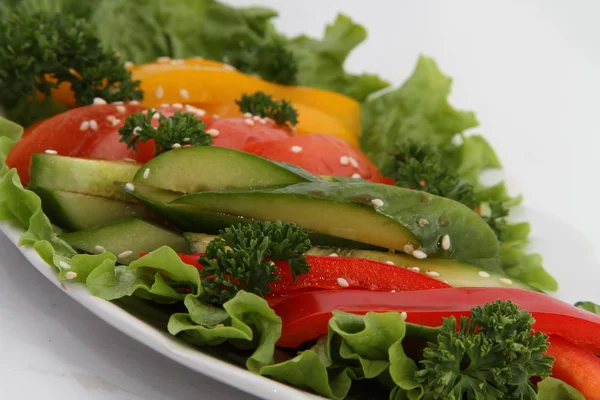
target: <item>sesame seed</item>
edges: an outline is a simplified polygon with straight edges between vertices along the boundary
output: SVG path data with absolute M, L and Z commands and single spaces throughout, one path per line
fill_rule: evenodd
M 417 222 L 419 226 L 424 226 L 429 224 L 429 221 L 428 220 L 423 218 L 419 218 L 419 220 Z
M 255 124 L 255 122 L 251 119 L 245 119 L 245 123 L 250 126 L 256 125 Z
M 174 143 L 172 146 L 173 149 L 178 149 L 182 147 L 181 144 L 177 143 Z
M 171 58 L 166 56 L 161 56 L 163 57 L 158 57 L 156 60 L 157 63 L 169 63 L 171 60 Z
M 362 177 L 359 173 L 355 173 L 353 174 L 352 174 L 351 178 L 356 179 L 361 179 Z
M 45 149 L 45 154 L 52 155 L 56 155 L 59 153 L 56 150 L 48 149 L 46 151 Z
M 124 63 L 124 67 L 126 68 L 130 68 L 134 66 L 134 63 L 131 61 L 127 61 Z
M 123 161 L 132 163 L 136 163 L 136 160 L 131 158 L 124 158 Z
M 390 293 L 394 293 L 397 291 L 393 289 L 393 290 L 390 291 Z
M 184 63 L 184 60 L 180 59 L 174 59 L 169 62 L 173 65 L 180 65 Z
M 197 108 L 191 105 L 187 104 L 184 107 L 186 111 L 191 112 L 196 112 L 197 110 Z
M 292 146 L 290 150 L 294 153 L 298 153 L 302 152 L 303 148 L 301 146 L 295 145 L 293 146 Z
M 431 277 L 438 277 L 441 275 L 438 272 L 434 271 L 426 271 L 426 275 L 427 275 Z
M 108 115 L 106 118 L 106 120 L 110 122 L 114 120 L 115 119 L 117 118 L 113 115 Z
M 155 113 L 154 115 L 153 113 L 152 119 L 157 120 L 160 118 L 160 114 L 159 113 Z
M 119 119 L 115 118 L 110 121 L 111 126 L 114 126 L 112 127 L 119 125 L 122 121 Z
M 99 245 L 96 245 L 94 249 L 95 252 L 98 253 L 102 253 L 106 251 L 104 247 Z
M 148 168 L 146 168 L 143 174 L 143 178 L 146 179 L 148 178 L 150 173 L 150 169 Z
M 90 120 L 89 123 L 90 128 L 94 131 L 97 131 L 98 129 L 98 125 L 96 121 L 97 120 Z
M 334 252 L 332 253 L 330 253 L 329 256 L 332 257 L 338 257 L 338 254 Z
M 80 130 L 83 131 L 84 131 L 88 130 L 90 125 L 89 121 L 83 121 L 80 126 Z
M 183 109 L 183 105 L 180 103 L 175 103 L 170 106 L 177 109 Z
M 118 105 L 116 108 L 119 113 L 124 114 L 126 112 L 126 108 L 122 105 Z
M 481 277 L 485 278 L 489 278 L 490 276 L 490 274 L 484 271 L 479 271 L 478 275 Z
M 124 187 L 125 189 L 125 190 L 133 192 L 134 190 L 135 192 L 135 185 L 131 183 L 126 183 Z
M 403 321 L 406 321 L 408 314 L 407 316 L 407 312 L 404 311 L 400 313 L 400 316 Z
M 219 136 L 220 133 L 218 129 L 212 128 L 206 131 L 210 136 L 215 137 Z
M 427 254 L 421 250 L 417 249 L 418 250 L 414 250 L 412 253 L 413 256 L 418 259 L 423 259 L 427 258 Z
M 359 164 L 356 159 L 352 157 L 348 157 L 348 159 L 351 165 L 355 168 L 359 168 Z
M 412 254 L 414 250 L 414 246 L 413 245 L 409 243 L 409 244 L 404 245 L 403 249 L 405 253 L 410 254 Z
M 212 117 L 212 118 L 217 119 L 221 118 L 219 117 L 221 116 L 217 114 L 213 114 Z M 202 111 L 204 111 L 203 109 Z
M 391 265 L 395 265 L 395 263 L 393 261 L 389 260 L 385 262 L 386 264 Z
M 337 284 L 342 287 L 349 287 L 349 284 L 347 280 L 343 278 L 337 278 Z
M 267 118 L 262 118 L 258 120 L 260 121 L 259 122 L 262 124 L 267 124 L 268 120 Z
M 242 115 L 246 118 L 252 118 L 253 116 L 251 113 L 247 112 Z
M 77 277 L 78 274 L 76 272 L 72 271 L 69 271 L 65 273 L 65 278 L 69 280 L 71 280 Z
M 67 262 L 63 261 L 59 261 L 59 263 L 58 263 L 61 268 L 66 269 L 71 269 L 71 267 Z
M 261 116 L 257 115 L 255 115 L 251 118 L 256 121 L 260 121 L 262 119 Z
M 135 126 L 137 127 L 134 127 L 133 131 L 133 135 L 139 135 L 139 132 L 143 130 L 142 129 L 140 126 Z
M 120 105 L 124 104 L 123 101 L 114 101 L 116 102 L 111 102 L 111 104 L 116 105 Z
M 164 90 L 162 86 L 158 86 L 155 91 L 155 97 L 159 99 L 163 97 L 164 95 Z
M 134 251 L 128 250 L 121 253 L 116 257 L 121 259 L 128 257 L 132 255 Z
M 191 138 L 187 137 L 185 138 L 183 138 L 182 141 L 185 142 L 190 142 L 191 140 Z
M 135 100 L 133 100 L 128 103 L 131 105 L 139 105 L 139 101 Z
M 450 283 L 446 280 L 441 281 L 446 284 L 448 284 Z
M 340 164 L 343 165 L 348 165 L 349 163 L 350 162 L 348 157 L 346 156 L 341 156 L 340 159 Z
M 384 202 L 380 199 L 379 199 L 376 198 L 371 200 L 371 204 L 376 207 L 380 207 L 384 205 Z
M 197 115 L 201 117 L 206 115 L 206 111 L 203 109 L 197 109 L 195 112 Z M 218 119 L 219 117 L 218 115 L 214 114 L 213 117 Z
M 508 285 L 512 285 L 513 283 L 511 279 L 505 278 L 500 278 L 497 280 L 502 283 Z
M 418 267 L 409 267 L 408 269 L 411 271 L 419 273 L 417 272 L 420 272 L 420 268 Z
M 97 97 L 93 99 L 93 104 L 96 105 L 103 105 L 107 104 L 107 101 L 101 98 Z
M 451 243 L 449 235 L 448 236 L 447 234 L 442 237 L 441 246 L 443 250 L 449 250 Z

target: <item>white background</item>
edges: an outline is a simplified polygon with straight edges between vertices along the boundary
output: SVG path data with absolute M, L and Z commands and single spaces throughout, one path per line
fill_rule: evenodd
M 263 4 L 280 10 L 277 26 L 286 33 L 320 35 L 326 22 L 332 21 L 340 9 L 369 29 L 369 39 L 349 58 L 348 67 L 355 72 L 367 71 L 379 74 L 399 85 L 410 73 L 420 52 L 435 57 L 443 71 L 455 79 L 452 102 L 458 107 L 476 111 L 482 126 L 474 131 L 485 134 L 503 160 L 511 188 L 526 195 L 524 216 L 534 223 L 534 248 L 545 256 L 547 266 L 562 284 L 561 297 L 570 302 L 585 298 L 600 301 L 600 271 L 598 254 L 600 233 L 598 176 L 600 172 L 600 100 L 600 29 L 597 24 L 600 3 L 592 0 L 574 2 L 553 0 L 488 2 L 478 1 L 277 1 L 228 1 L 237 5 Z M 58 290 L 35 271 L 4 236 L 0 236 L 0 398 L 13 400 L 40 397 L 46 399 L 244 399 L 251 397 L 185 369 L 126 337 L 93 316 Z

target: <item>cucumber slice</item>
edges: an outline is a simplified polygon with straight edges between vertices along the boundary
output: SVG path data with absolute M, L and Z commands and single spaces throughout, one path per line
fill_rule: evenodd
M 108 198 L 132 203 L 136 203 L 135 200 L 114 186 L 113 181 L 130 181 L 139 169 L 139 165 L 127 162 L 67 157 L 57 155 L 39 154 L 33 154 L 30 170 L 31 176 L 30 187 L 64 191 Z
M 163 246 L 169 246 L 177 252 L 188 253 L 189 249 L 186 242 L 180 234 L 143 220 L 135 218 L 87 230 L 60 235 L 61 238 L 74 248 L 89 253 L 100 253 L 106 250 L 116 255 L 119 263 L 128 264 L 140 257 L 140 253 L 153 251 Z

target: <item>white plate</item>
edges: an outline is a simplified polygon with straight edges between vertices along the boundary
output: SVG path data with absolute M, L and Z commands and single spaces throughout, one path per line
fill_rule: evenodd
M 21 252 L 39 272 L 43 274 L 47 279 L 88 310 L 123 333 L 169 358 L 185 366 L 210 377 L 249 393 L 265 399 L 275 399 L 308 400 L 321 398 L 258 375 L 209 355 L 178 340 L 169 334 L 156 329 L 108 301 L 92 296 L 83 283 L 62 282 L 57 279 L 55 269 L 44 262 L 32 248 L 18 247 Z M 15 224 L 2 222 L 0 228 L 16 246 L 23 230 Z

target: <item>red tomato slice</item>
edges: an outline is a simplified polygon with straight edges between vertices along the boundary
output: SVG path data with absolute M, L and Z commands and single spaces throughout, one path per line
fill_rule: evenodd
M 264 119 L 257 119 L 242 117 L 214 119 L 208 124 L 207 129 L 212 130 L 214 145 L 222 147 L 243 150 L 248 146 L 269 141 L 279 141 L 288 139 L 291 135 L 291 131 L 278 125 L 271 121 Z
M 343 140 L 334 136 L 319 134 L 293 136 L 286 140 L 259 143 L 247 146 L 243 150 L 272 160 L 285 162 L 297 165 L 310 172 L 317 175 L 336 176 L 361 178 L 375 182 L 389 183 L 376 167 L 362 152 Z

